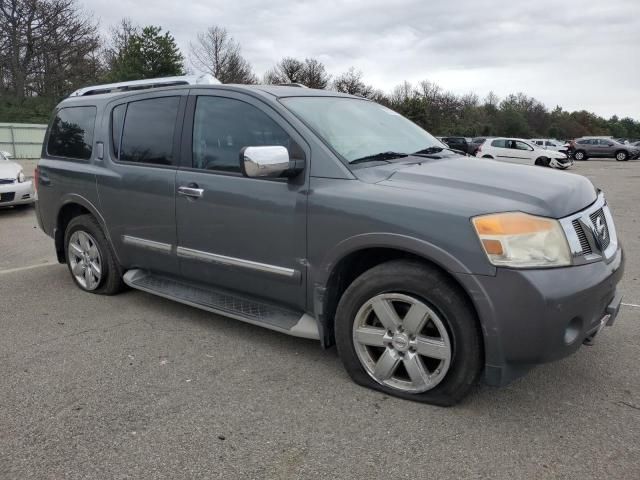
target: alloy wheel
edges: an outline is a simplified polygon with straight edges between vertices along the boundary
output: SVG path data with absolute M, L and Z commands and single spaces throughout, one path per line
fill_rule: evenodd
M 88 233 L 81 230 L 77 230 L 71 235 L 68 245 L 68 258 L 72 274 L 80 286 L 86 290 L 90 291 L 94 290 L 99 286 L 102 276 L 102 263 L 100 253 L 95 239 Z
M 357 313 L 353 326 L 353 342 L 358 358 L 369 375 L 380 384 L 409 393 L 420 393 L 431 389 L 438 385 L 445 377 L 451 364 L 452 348 L 449 335 L 440 316 L 422 300 L 405 294 L 397 293 L 384 293 L 375 296 L 364 303 Z

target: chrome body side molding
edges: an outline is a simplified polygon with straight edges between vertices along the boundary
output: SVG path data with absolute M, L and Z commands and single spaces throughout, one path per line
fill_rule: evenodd
M 176 250 L 178 257 L 214 263 L 268 273 L 291 278 L 295 278 L 299 277 L 300 272 L 296 270 L 292 269 L 258 262 L 226 256 L 178 246 Z
M 122 239 L 125 244 L 134 246 L 145 249 L 167 254 L 171 254 L 172 248 L 171 244 L 164 243 L 127 235 L 123 235 Z

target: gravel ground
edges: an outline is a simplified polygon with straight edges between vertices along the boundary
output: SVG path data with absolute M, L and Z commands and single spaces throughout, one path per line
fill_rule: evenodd
M 614 327 L 606 329 L 593 347 L 584 347 L 570 358 L 538 367 L 527 376 L 502 389 L 480 386 L 458 407 L 443 409 L 396 399 L 354 385 L 344 371 L 334 349 L 322 351 L 316 342 L 289 337 L 135 291 L 110 298 L 86 294 L 75 288 L 64 265 L 55 264 L 52 241 L 37 229 L 33 209 L 0 211 L 0 479 L 153 478 L 441 478 L 576 478 L 640 479 L 640 308 L 625 305 Z M 591 161 L 577 164 L 574 171 L 586 175 L 605 190 L 627 253 L 627 270 L 622 285 L 626 303 L 640 305 L 640 227 L 638 209 L 640 202 L 640 162 Z

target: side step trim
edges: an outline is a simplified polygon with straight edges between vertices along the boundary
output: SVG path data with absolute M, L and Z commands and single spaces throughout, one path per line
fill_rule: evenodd
M 134 269 L 126 272 L 123 279 L 126 284 L 133 288 L 169 299 L 197 308 L 290 335 L 298 337 L 319 340 L 320 336 L 316 320 L 308 314 L 289 310 L 244 298 L 237 296 L 233 293 L 202 286 L 189 284 L 184 281 L 158 275 L 139 269 Z

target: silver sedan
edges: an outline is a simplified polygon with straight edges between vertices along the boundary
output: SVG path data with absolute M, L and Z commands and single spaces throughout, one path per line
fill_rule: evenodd
M 5 152 L 0 152 L 0 207 L 22 205 L 31 204 L 37 199 L 32 180 L 25 177 L 22 166 L 13 161 L 9 160 L 10 155 Z

